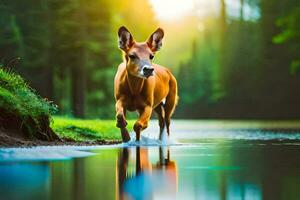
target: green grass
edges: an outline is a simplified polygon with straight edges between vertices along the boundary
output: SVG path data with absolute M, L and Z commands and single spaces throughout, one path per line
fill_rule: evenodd
M 61 117 L 55 116 L 51 125 L 52 129 L 61 137 L 71 139 L 77 141 L 84 141 L 107 140 L 121 140 L 120 130 L 116 127 L 116 120 L 108 120 L 90 119 L 84 120 L 86 119 L 76 119 L 65 117 Z M 128 127 L 127 125 L 128 130 L 132 130 L 133 125 L 133 121 L 128 121 Z
M 22 126 L 26 128 L 29 134 L 33 136 L 38 132 L 41 127 L 40 123 L 42 123 L 42 118 L 46 119 L 50 118 L 51 114 L 57 110 L 56 106 L 44 99 L 37 95 L 35 91 L 31 88 L 28 85 L 22 78 L 23 77 L 4 69 L 0 64 L 0 111 L 3 111 L 0 115 L 4 120 L 9 115 L 21 121 Z

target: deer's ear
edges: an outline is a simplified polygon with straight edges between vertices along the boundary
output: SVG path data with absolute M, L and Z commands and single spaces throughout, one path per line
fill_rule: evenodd
M 131 47 L 133 44 L 134 43 L 133 38 L 131 34 L 125 26 L 121 26 L 118 31 L 118 44 L 119 48 L 123 50 L 124 51 L 128 51 Z
M 159 28 L 148 38 L 147 43 L 149 47 L 153 52 L 157 51 L 161 48 L 162 44 L 162 40 L 164 36 L 164 33 L 163 29 Z

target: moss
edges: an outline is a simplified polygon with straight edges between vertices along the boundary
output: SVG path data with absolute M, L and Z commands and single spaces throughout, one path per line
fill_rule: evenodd
M 6 115 L 1 118 L 7 120 L 10 118 L 14 118 L 20 121 L 20 125 L 22 129 L 24 128 L 29 135 L 34 136 L 39 132 L 45 131 L 45 126 L 51 115 L 53 113 L 57 110 L 56 106 L 50 102 L 38 96 L 34 90 L 28 86 L 28 84 L 18 75 L 9 71 L 5 70 L 0 66 L 0 109 L 2 112 L 0 115 Z
M 96 119 L 88 120 L 76 119 L 72 119 L 64 117 L 60 117 L 56 116 L 53 119 L 51 126 L 56 133 L 63 138 L 70 139 L 78 141 L 95 140 L 121 140 L 120 130 L 115 126 L 116 122 L 115 120 L 102 120 Z M 133 121 L 128 121 L 128 129 L 131 130 L 133 126 Z

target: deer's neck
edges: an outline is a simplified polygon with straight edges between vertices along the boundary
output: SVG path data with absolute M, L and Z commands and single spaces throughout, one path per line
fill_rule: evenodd
M 128 72 L 127 73 L 127 80 L 131 94 L 134 96 L 136 96 L 140 94 L 143 88 L 144 84 L 144 79 L 142 78 L 136 77 L 132 75 Z

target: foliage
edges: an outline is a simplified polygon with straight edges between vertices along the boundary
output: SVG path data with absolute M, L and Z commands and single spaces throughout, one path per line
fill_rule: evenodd
M 290 76 L 286 67 L 291 62 L 290 73 L 294 74 L 299 68 L 299 25 L 298 21 L 299 13 L 299 1 L 285 2 L 277 0 L 250 0 L 241 2 L 239 15 L 231 16 L 232 6 L 228 1 L 219 1 L 224 8 L 220 9 L 219 17 L 208 20 L 199 19 L 198 22 L 204 27 L 195 39 L 189 41 L 192 46 L 190 59 L 182 63 L 178 74 L 180 102 L 176 113 L 178 117 L 187 118 L 209 117 L 216 118 L 275 118 L 296 117 L 300 114 L 294 109 L 296 104 L 290 102 L 297 102 L 300 97 L 293 92 L 297 90 L 297 86 L 300 82 L 299 77 Z M 259 13 L 258 17 L 250 14 L 246 16 L 245 7 L 253 13 Z M 276 27 L 275 22 L 281 28 L 282 32 Z M 273 43 L 284 44 L 279 46 Z M 224 15 L 222 11 L 228 12 Z
M 61 117 L 55 116 L 51 125 L 52 129 L 60 136 L 64 138 L 69 138 L 77 141 L 98 140 L 121 140 L 120 130 L 114 125 L 116 124 L 115 120 L 98 120 L 94 119 L 90 120 L 74 119 L 65 117 Z M 133 126 L 133 121 L 128 121 L 128 127 L 130 131 Z

